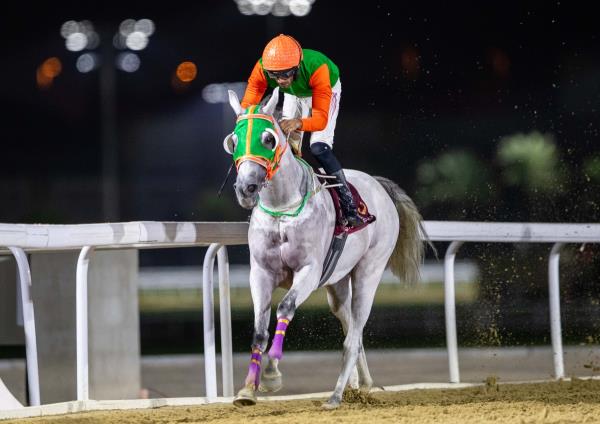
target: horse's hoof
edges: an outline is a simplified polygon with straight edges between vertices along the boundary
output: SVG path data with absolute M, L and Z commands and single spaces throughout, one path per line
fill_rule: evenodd
M 358 390 L 362 393 L 366 393 L 364 394 L 370 393 L 370 392 L 372 388 L 372 384 L 368 385 L 360 385 Z
M 335 409 L 339 407 L 341 403 L 341 397 L 337 396 L 334 393 L 328 400 L 328 401 L 322 404 L 322 408 L 326 410 L 331 410 Z
M 271 393 L 279 391 L 283 387 L 282 380 L 282 376 L 281 372 L 277 371 L 269 374 L 268 372 L 262 374 L 261 379 L 259 386 L 259 391 L 264 392 L 271 392 Z
M 329 400 L 330 401 L 325 402 L 321 405 L 323 410 L 331 410 L 336 409 L 340 406 L 340 402 L 337 402 Z
M 256 404 L 257 401 L 254 386 L 252 385 L 248 385 L 240 390 L 233 400 L 233 404 L 238 407 L 252 406 Z

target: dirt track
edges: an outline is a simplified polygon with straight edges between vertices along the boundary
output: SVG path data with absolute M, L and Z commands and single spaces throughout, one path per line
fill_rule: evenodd
M 486 386 L 459 390 L 417 390 L 406 392 L 386 393 L 382 392 L 367 396 L 357 393 L 347 394 L 345 405 L 334 411 L 321 410 L 321 400 L 262 402 L 256 406 L 241 409 L 228 405 L 212 405 L 196 407 L 170 407 L 151 410 L 99 412 L 84 413 L 68 416 L 61 416 L 2 422 L 2 424 L 15 423 L 69 423 L 102 424 L 131 423 L 161 424 L 182 422 L 189 423 L 280 423 L 393 423 L 473 423 L 490 422 L 513 423 L 589 423 L 600 422 L 600 381 L 586 380 L 540 384 L 497 385 L 492 377 Z

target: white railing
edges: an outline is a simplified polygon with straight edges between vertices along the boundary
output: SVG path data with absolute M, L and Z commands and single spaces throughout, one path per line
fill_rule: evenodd
M 446 334 L 449 366 L 450 382 L 460 382 L 456 326 L 455 286 L 454 281 L 454 262 L 456 254 L 461 245 L 466 242 L 542 243 L 553 243 L 549 258 L 548 274 L 551 335 L 555 378 L 564 378 L 564 366 L 560 309 L 559 274 L 559 263 L 560 251 L 565 243 L 600 243 L 600 224 L 566 224 L 544 223 L 508 223 L 430 221 L 425 223 L 425 228 L 432 241 L 447 241 L 451 242 L 445 254 L 444 266 L 445 308 Z
M 77 364 L 77 400 L 89 400 L 88 335 L 88 306 L 87 297 L 88 269 L 92 254 L 96 250 L 137 248 L 135 249 L 210 246 L 208 253 L 222 251 L 218 257 L 220 286 L 223 291 L 220 296 L 221 303 L 229 312 L 228 287 L 228 262 L 225 248 L 216 250 L 211 246 L 215 241 L 227 245 L 247 244 L 248 224 L 243 222 L 233 223 L 207 222 L 128 222 L 96 224 L 61 225 L 0 224 L 0 253 L 13 253 L 18 267 L 23 310 L 28 382 L 30 405 L 40 405 L 40 392 L 33 302 L 30 295 L 31 277 L 29 264 L 26 253 L 72 250 L 80 250 L 76 271 L 76 324 Z M 204 273 L 204 315 L 205 353 L 209 359 L 205 361 L 207 397 L 211 399 L 216 397 L 216 369 L 212 290 L 212 272 Z M 229 358 L 223 360 L 223 382 L 227 393 L 233 392 L 230 318 L 221 320 L 222 334 L 228 334 L 229 345 L 222 350 Z M 214 256 L 207 255 L 205 261 L 214 262 Z
M 26 252 L 68 250 L 81 249 L 76 271 L 77 347 L 77 400 L 88 400 L 87 291 L 87 271 L 93 252 L 98 249 L 155 248 L 209 246 L 204 259 L 203 276 L 203 301 L 206 396 L 209 400 L 217 397 L 213 288 L 213 271 L 215 256 L 218 262 L 221 324 L 223 389 L 223 396 L 233 396 L 233 386 L 228 264 L 226 245 L 247 244 L 248 223 L 190 222 L 130 222 L 101 224 L 57 225 L 0 224 L 0 247 L 5 246 L 9 249 L 1 252 L 14 254 L 18 266 L 22 297 L 30 403 L 40 405 L 39 384 L 33 303 L 29 294 L 31 279 Z M 567 243 L 600 243 L 600 224 L 502 223 L 472 222 L 428 221 L 423 224 L 430 240 L 450 242 L 444 261 L 444 268 L 446 328 L 450 381 L 460 383 L 456 326 L 454 279 L 454 260 L 459 247 L 466 242 L 537 243 L 553 243 L 549 260 L 549 288 L 551 332 L 555 377 L 562 378 L 564 374 L 559 291 L 559 257 L 562 246 Z

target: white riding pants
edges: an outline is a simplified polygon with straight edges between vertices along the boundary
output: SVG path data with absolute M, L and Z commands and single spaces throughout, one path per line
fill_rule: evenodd
M 326 126 L 323 130 L 312 132 L 310 140 L 310 144 L 318 142 L 322 142 L 327 144 L 333 148 L 334 135 L 341 96 L 341 83 L 339 79 L 332 88 L 332 94 L 328 116 L 328 121 Z M 312 97 L 305 97 L 301 98 L 290 94 L 284 93 L 284 99 L 282 111 L 282 119 L 297 119 L 309 117 L 312 112 Z

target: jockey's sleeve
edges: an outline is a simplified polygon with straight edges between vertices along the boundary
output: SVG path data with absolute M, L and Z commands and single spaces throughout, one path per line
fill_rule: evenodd
M 309 84 L 312 90 L 312 113 L 311 117 L 302 119 L 302 125 L 301 130 L 311 132 L 323 130 L 327 125 L 332 93 L 329 70 L 327 64 L 322 64 L 312 75 L 309 81 Z
M 242 108 L 246 108 L 252 105 L 257 105 L 261 100 L 267 88 L 267 81 L 264 75 L 262 66 L 258 60 L 253 69 L 249 78 L 246 90 L 241 103 Z

